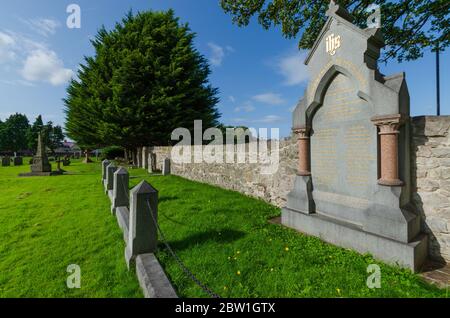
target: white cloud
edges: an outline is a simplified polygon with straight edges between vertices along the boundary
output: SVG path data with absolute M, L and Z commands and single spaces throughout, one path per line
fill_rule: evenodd
M 24 80 L 19 79 L 17 80 L 0 80 L 0 83 L 7 84 L 5 85 L 18 86 L 16 85 L 25 86 L 33 87 L 35 86 L 34 84 Z
M 64 68 L 64 65 L 55 52 L 50 50 L 37 49 L 30 52 L 25 61 L 20 74 L 28 81 L 41 81 L 48 82 L 55 86 L 61 85 L 69 81 L 75 73 L 70 69 Z
M 33 82 L 46 82 L 55 86 L 63 84 L 70 80 L 74 73 L 71 69 L 65 68 L 62 60 L 58 57 L 57 53 L 50 49 L 45 42 L 40 42 L 18 33 L 10 31 L 0 31 L 0 64 L 5 64 L 5 68 L 16 71 L 23 78 L 2 78 L 1 83 L 11 85 L 33 86 Z M 51 32 L 51 22 L 46 31 Z
M 226 55 L 226 53 L 232 53 L 236 50 L 230 46 L 226 46 L 225 48 L 215 43 L 211 42 L 210 41 L 207 45 L 211 51 L 211 55 L 209 59 L 210 63 L 214 66 L 221 66 L 224 59 Z
M 28 25 L 32 30 L 43 36 L 47 37 L 56 33 L 56 29 L 61 25 L 58 21 L 52 19 L 46 18 L 38 18 L 34 19 L 26 20 L 22 19 L 21 21 Z
M 231 120 L 235 123 L 240 123 L 240 124 L 244 123 L 248 125 L 249 124 L 270 124 L 282 122 L 285 119 L 277 115 L 268 115 L 258 119 L 252 119 L 238 118 L 234 118 Z
M 242 123 L 247 121 L 243 118 L 234 118 L 231 120 L 235 123 Z
M 235 108 L 234 111 L 237 112 L 243 111 L 247 112 L 251 112 L 255 110 L 256 109 L 251 102 L 245 102 L 244 104 L 240 106 Z
M 210 42 L 208 45 L 211 51 L 210 62 L 213 66 L 221 66 L 222 64 L 223 58 L 224 60 L 225 54 L 224 49 L 220 46 L 214 43 Z
M 235 51 L 235 49 L 231 46 L 227 45 L 226 48 L 227 51 L 231 53 L 234 53 Z
M 309 76 L 307 68 L 304 64 L 304 60 L 306 56 L 306 53 L 301 53 L 296 50 L 295 52 L 287 55 L 283 56 L 276 61 L 275 65 L 276 71 L 284 77 L 284 84 L 290 86 L 298 85 L 305 82 L 309 79 Z
M 229 100 L 233 103 L 237 102 L 236 101 L 235 97 L 233 96 L 229 96 Z
M 281 96 L 280 94 L 268 93 L 263 93 L 265 94 L 261 94 L 253 96 L 252 99 L 259 102 L 271 105 L 279 105 L 285 103 L 285 101 Z
M 0 31 L 0 63 L 5 63 L 15 59 L 16 55 L 14 51 L 16 44 L 16 42 L 14 38 L 10 35 L 6 33 L 4 33 Z
M 275 115 L 268 115 L 260 119 L 255 120 L 254 122 L 259 123 L 268 123 L 266 124 L 272 123 L 279 122 L 283 120 L 283 118 L 279 116 Z

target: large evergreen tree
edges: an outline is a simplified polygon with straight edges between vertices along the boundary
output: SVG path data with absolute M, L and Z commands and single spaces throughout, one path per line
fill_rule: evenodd
M 442 51 L 450 45 L 450 0 L 405 0 L 399 1 L 377 0 L 336 0 L 335 3 L 343 6 L 350 12 L 355 19 L 354 23 L 365 28 L 367 18 L 370 14 L 365 11 L 372 4 L 378 4 L 381 8 L 383 32 L 386 44 L 383 60 L 395 59 L 399 61 L 416 59 L 422 56 L 424 51 L 428 48 L 435 49 L 438 44 Z M 285 37 L 290 38 L 300 36 L 299 49 L 310 49 L 315 41 L 326 21 L 325 13 L 328 8 L 330 0 L 221 0 L 221 5 L 225 12 L 231 14 L 235 23 L 240 26 L 245 26 L 249 24 L 253 16 L 257 16 L 258 22 L 266 29 L 273 27 L 279 27 Z
M 173 11 L 164 12 L 143 12 L 135 15 L 130 12 L 112 31 L 101 28 L 92 43 L 96 53 L 94 57 L 86 58 L 78 74 L 79 79 L 72 81 L 67 91 L 68 95 L 65 100 L 66 110 L 66 130 L 69 136 L 86 149 L 107 145 L 120 145 L 127 149 L 147 145 L 169 145 L 172 131 L 179 126 L 193 130 L 194 120 L 202 120 L 204 129 L 218 125 L 219 114 L 215 106 L 218 101 L 217 90 L 208 83 L 210 69 L 205 58 L 193 46 L 194 35 L 186 24 L 180 24 Z

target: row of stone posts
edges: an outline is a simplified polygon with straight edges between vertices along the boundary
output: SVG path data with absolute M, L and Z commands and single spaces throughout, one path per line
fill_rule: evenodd
M 158 205 L 158 191 L 151 186 L 145 179 L 130 191 L 129 188 L 129 173 L 124 167 L 116 167 L 114 163 L 104 160 L 102 163 L 102 181 L 106 192 L 110 198 L 112 204 L 111 211 L 117 218 L 120 227 L 124 233 L 124 238 L 127 244 L 125 251 L 125 256 L 128 268 L 139 254 L 153 253 L 156 251 L 157 243 L 157 226 L 156 228 Z
M 135 165 L 139 168 L 146 169 L 149 173 L 153 173 L 157 172 L 157 159 L 155 153 L 150 152 L 149 147 L 144 147 L 140 148 L 137 148 L 136 154 L 133 160 Z M 163 162 L 161 171 L 162 175 L 171 175 L 171 162 L 170 158 L 165 158 Z
M 125 254 L 126 265 L 130 269 L 133 264 L 136 266 L 136 272 L 140 286 L 143 290 L 145 298 L 177 298 L 176 293 L 165 273 L 154 254 L 157 249 L 158 235 L 158 191 L 143 179 L 138 185 L 129 191 L 129 173 L 125 168 L 117 166 L 108 160 L 102 161 L 102 181 L 105 190 L 111 201 L 111 212 L 116 217 L 126 243 Z

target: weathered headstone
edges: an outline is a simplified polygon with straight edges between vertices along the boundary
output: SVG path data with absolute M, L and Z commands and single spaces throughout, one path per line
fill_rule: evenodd
M 32 160 L 31 169 L 31 173 L 22 173 L 18 175 L 25 177 L 32 176 L 50 176 L 59 175 L 64 172 L 59 170 L 55 171 L 52 171 L 52 167 L 46 154 L 46 146 L 43 141 L 43 137 L 42 132 L 39 132 L 38 137 L 38 142 L 36 154 Z
M 129 207 L 129 173 L 125 168 L 121 167 L 114 173 L 113 182 L 113 191 L 112 206 L 111 210 L 113 215 L 118 207 Z
M 158 191 L 144 180 L 131 190 L 130 197 L 129 237 L 127 241 L 127 246 L 125 250 L 125 256 L 128 267 L 130 268 L 130 264 L 134 261 L 137 255 L 155 252 L 157 247 L 157 228 L 155 222 L 157 222 L 158 212 Z
M 31 167 L 31 171 L 34 172 L 40 173 L 51 172 L 52 170 L 50 163 L 46 154 L 46 146 L 43 142 L 43 139 L 42 132 L 39 132 L 38 137 L 38 144 L 37 149 L 36 156 L 33 157 L 33 163 Z
M 170 158 L 165 158 L 163 163 L 162 172 L 163 175 L 170 175 L 171 173 L 171 162 Z
M 417 270 L 425 259 L 427 239 L 420 231 L 420 218 L 410 203 L 411 190 L 410 186 L 409 111 L 409 97 L 404 73 L 386 77 L 377 69 L 377 60 L 384 45 L 380 28 L 361 29 L 351 23 L 352 18 L 347 11 L 332 2 L 327 13 L 328 19 L 305 62 L 312 78 L 303 98 L 293 112 L 293 130 L 298 139 L 299 155 L 299 166 L 294 188 L 288 196 L 287 205 L 282 214 L 282 223 L 311 235 L 319 236 L 326 241 L 363 252 L 369 252 L 378 258 Z
M 9 158 L 11 157 L 5 156 L 4 157 L 3 156 L 1 160 L 2 162 L 2 166 L 5 167 L 10 166 L 11 159 Z
M 23 164 L 23 157 L 17 156 L 15 157 L 14 158 L 14 166 L 22 166 Z

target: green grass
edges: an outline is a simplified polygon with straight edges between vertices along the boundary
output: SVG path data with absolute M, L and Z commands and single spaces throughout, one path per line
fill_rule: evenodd
M 174 176 L 149 176 L 143 169 L 130 170 L 132 187 L 145 178 L 159 191 L 159 221 L 169 243 L 191 271 L 218 294 L 224 297 L 446 297 L 446 291 L 427 284 L 418 276 L 408 271 L 382 264 L 368 255 L 363 255 L 327 244 L 316 238 L 302 235 L 292 230 L 266 222 L 271 218 L 280 214 L 280 210 L 262 201 L 215 187 L 190 181 Z M 134 272 L 127 271 L 124 259 L 124 243 L 115 219 L 109 212 L 109 201 L 102 189 L 99 164 L 86 165 L 76 162 L 67 168 L 71 175 L 42 178 L 18 178 L 17 173 L 29 170 L 28 166 L 4 168 L 0 167 L 0 297 L 142 297 Z M 161 243 L 157 256 L 181 297 L 206 297 L 207 295 L 184 274 Z M 373 262 L 381 266 L 381 289 L 368 289 L 366 267 Z M 66 288 L 67 268 L 68 264 L 78 264 L 81 268 L 81 289 Z
M 103 194 L 100 179 L 100 164 L 86 165 L 76 161 L 69 167 L 63 167 L 74 175 L 22 178 L 17 177 L 19 172 L 29 172 L 29 166 L 15 167 L 0 167 L 0 297 L 142 297 L 135 274 L 127 270 L 124 257 L 124 244 L 121 232 L 110 212 L 109 199 Z M 66 271 L 69 264 L 78 264 L 81 270 L 81 289 L 68 289 L 66 283 L 67 277 L 71 274 Z
M 303 235 L 293 230 L 267 222 L 271 218 L 280 215 L 280 210 L 262 201 L 216 187 L 191 181 L 175 176 L 149 176 L 142 170 L 131 170 L 131 183 L 135 186 L 143 177 L 159 190 L 159 222 L 168 242 L 191 271 L 203 282 L 222 297 L 447 297 L 447 291 L 439 289 L 424 282 L 421 278 L 410 271 L 386 265 L 373 259 L 370 255 L 361 255 L 355 252 L 325 243 L 317 238 Z M 184 274 L 161 243 L 157 255 L 180 297 L 206 297 L 207 295 Z M 381 289 L 369 289 L 366 284 L 368 275 L 366 271 L 369 264 L 378 264 L 381 268 Z

